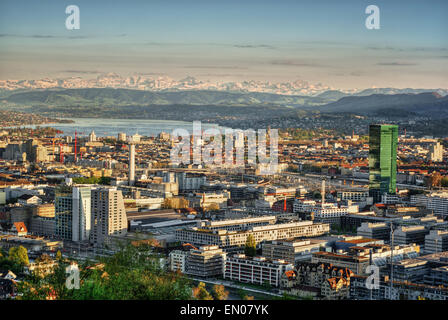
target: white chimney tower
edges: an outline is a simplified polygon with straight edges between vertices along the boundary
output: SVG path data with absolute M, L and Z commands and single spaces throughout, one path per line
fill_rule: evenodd
M 322 187 L 321 191 L 322 201 L 322 206 L 325 202 L 325 180 L 322 180 Z
M 135 183 L 135 144 L 131 142 L 129 145 L 129 178 L 128 176 L 129 182 L 129 186 L 133 186 Z

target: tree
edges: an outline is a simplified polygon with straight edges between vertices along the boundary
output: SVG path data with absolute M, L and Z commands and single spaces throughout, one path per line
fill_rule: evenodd
M 217 300 L 227 300 L 229 293 L 225 288 L 224 285 L 220 285 L 216 284 L 213 287 L 213 297 Z
M 442 177 L 440 173 L 435 171 L 428 177 L 428 183 L 427 183 L 429 187 L 435 187 L 440 186 L 442 181 Z
M 62 254 L 60 250 L 58 250 L 56 254 L 56 259 L 58 260 L 62 260 Z
M 252 257 L 256 255 L 256 243 L 253 234 L 249 234 L 247 237 L 245 247 L 245 254 Z
M 43 254 L 36 259 L 35 261 L 39 263 L 42 262 L 50 262 L 52 260 L 50 256 L 49 255 L 44 253 L 45 254 Z
M 79 265 L 80 275 L 80 288 L 75 290 L 67 289 L 66 284 L 67 275 L 65 270 L 71 261 L 61 261 L 52 273 L 40 279 L 33 275 L 29 275 L 19 285 L 19 293 L 23 294 L 20 299 L 34 299 L 40 300 L 54 297 L 61 300 L 187 300 L 192 298 L 192 288 L 190 280 L 178 273 L 166 272 L 160 262 L 160 256 L 148 245 L 133 246 L 129 244 L 124 246 L 112 256 L 101 257 L 99 262 L 94 263 L 87 261 Z
M 25 247 L 21 246 L 17 247 L 11 247 L 9 251 L 9 260 L 10 260 L 22 265 L 29 265 L 29 261 L 27 249 Z
M 443 177 L 445 178 L 442 178 L 441 182 L 441 186 L 444 187 L 448 187 L 448 177 Z
M 205 287 L 205 283 L 201 282 L 199 282 L 198 286 L 194 288 L 193 289 L 193 297 L 198 300 L 213 300 L 213 298 L 210 294 L 206 289 Z

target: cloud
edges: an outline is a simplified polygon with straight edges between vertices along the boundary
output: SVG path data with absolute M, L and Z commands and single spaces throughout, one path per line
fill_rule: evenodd
M 29 36 L 23 36 L 21 37 L 34 38 L 38 38 L 36 39 L 45 38 L 57 38 L 56 36 L 50 35 L 33 35 Z
M 237 44 L 235 45 L 233 45 L 233 47 L 238 48 L 262 48 L 271 49 L 275 49 L 275 47 L 270 45 L 262 44 L 256 45 L 244 44 L 246 45 Z
M 233 66 L 220 66 L 202 65 L 192 65 L 188 66 L 184 66 L 184 68 L 191 69 L 218 69 L 235 70 L 245 70 L 249 69 L 247 67 Z
M 166 73 L 158 72 L 139 72 L 134 74 L 139 75 L 143 75 L 158 76 L 163 76 L 167 75 Z
M 246 75 L 244 74 L 240 74 L 222 73 L 206 73 L 204 74 L 198 74 L 198 76 L 209 77 L 241 77 Z
M 99 74 L 103 73 L 103 72 L 92 70 L 62 70 L 61 72 L 65 73 L 69 73 L 84 74 Z
M 98 38 L 98 36 L 75 35 L 62 36 L 45 34 L 43 34 L 23 35 L 19 34 L 0 34 L 0 37 L 8 37 L 19 38 L 40 39 L 81 39 Z M 109 37 L 125 37 L 128 35 L 124 34 L 118 34 L 120 35 L 115 35 Z M 110 36 L 102 36 L 106 38 Z
M 400 52 L 433 52 L 448 51 L 448 48 L 442 47 L 402 47 L 382 46 L 369 46 L 365 48 L 368 50 L 378 50 Z
M 298 60 L 291 60 L 285 59 L 281 59 L 279 60 L 274 60 L 270 62 L 270 64 L 275 65 L 288 66 L 307 67 L 329 67 L 324 65 L 306 61 Z
M 410 63 L 396 62 L 379 62 L 381 63 L 377 63 L 377 65 L 384 66 L 414 66 L 418 64 L 414 63 Z
M 358 71 L 352 71 L 354 72 L 350 72 L 349 75 L 352 76 L 356 76 L 354 77 L 361 76 L 365 73 Z

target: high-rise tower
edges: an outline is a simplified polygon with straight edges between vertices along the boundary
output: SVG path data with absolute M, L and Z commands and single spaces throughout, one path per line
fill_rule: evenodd
M 133 186 L 135 183 L 135 144 L 131 142 L 129 145 L 129 177 L 128 175 L 129 186 Z
M 114 188 L 100 188 L 98 189 L 92 190 L 92 199 L 91 203 L 92 207 L 92 225 L 90 237 L 90 242 L 96 246 L 101 246 L 109 240 L 109 236 L 124 236 L 127 232 L 127 219 L 122 192 Z
M 369 192 L 376 202 L 381 201 L 381 197 L 383 193 L 396 194 L 396 189 L 397 156 L 398 132 L 398 125 L 379 125 L 370 125 L 369 130 Z

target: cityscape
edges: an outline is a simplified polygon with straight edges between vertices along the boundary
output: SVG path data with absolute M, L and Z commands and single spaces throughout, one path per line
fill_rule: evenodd
M 347 38 L 335 38 L 336 44 L 321 38 L 322 26 L 309 33 L 317 39 L 298 49 L 296 61 L 285 54 L 297 49 L 280 46 L 295 34 L 290 29 L 276 35 L 255 22 L 259 33 L 243 29 L 232 44 L 210 20 L 234 30 L 219 19 L 238 6 L 233 0 L 227 4 L 175 3 L 185 9 L 185 17 L 199 19 L 171 41 L 159 43 L 172 29 L 161 30 L 161 36 L 145 37 L 151 53 L 138 70 L 130 60 L 142 61 L 133 42 L 143 34 L 131 34 L 132 17 L 123 18 L 120 26 L 106 27 L 93 36 L 91 16 L 100 8 L 83 0 L 70 8 L 53 0 L 35 7 L 36 13 L 46 9 L 46 17 L 60 10 L 61 30 L 49 35 L 52 18 L 30 35 L 28 27 L 19 27 L 12 21 L 21 7 L 8 0 L 0 5 L 0 16 L 11 24 L 0 24 L 0 137 L 0 301 L 51 300 L 159 300 L 172 301 L 225 300 L 229 303 L 251 303 L 256 315 L 268 314 L 266 302 L 278 303 L 294 299 L 298 305 L 306 302 L 377 300 L 448 300 L 448 64 L 446 58 L 448 25 L 414 3 L 405 11 L 407 16 L 423 14 L 422 26 L 432 37 L 406 35 L 391 48 L 396 31 L 386 19 L 399 13 L 398 1 L 378 1 L 384 23 L 378 31 L 367 27 L 365 5 L 346 0 L 341 7 L 357 9 L 360 31 L 350 31 L 352 20 L 341 26 Z M 184 303 L 176 315 L 215 315 L 221 310 Z M 272 8 L 272 21 L 282 26 L 279 14 L 287 7 L 297 5 L 285 0 L 279 13 L 273 1 L 263 1 L 264 10 L 254 9 L 254 18 Z M 381 51 L 379 60 L 372 63 L 381 69 L 375 76 L 365 76 L 370 67 L 363 69 L 357 63 L 373 51 Z M 73 40 L 85 55 L 68 62 L 69 54 L 55 58 L 61 47 L 72 48 Z M 106 12 L 115 17 L 127 6 L 141 11 L 152 4 L 130 1 Z M 334 62 L 332 54 L 347 57 L 345 45 L 354 57 L 340 60 L 338 68 L 326 65 Z M 157 2 L 151 16 L 165 16 L 166 5 Z M 106 41 L 103 60 L 98 60 L 96 42 Z M 444 1 L 432 1 L 432 6 L 448 14 Z M 242 43 L 245 36 L 259 42 L 265 32 L 264 44 Z M 303 0 L 303 8 L 309 8 L 320 19 L 315 5 Z M 372 43 L 364 43 L 356 37 L 374 34 Z M 265 58 L 271 62 L 255 72 L 255 64 Z M 178 66 L 178 49 L 189 68 Z M 250 21 L 245 3 L 239 13 Z M 130 53 L 115 60 L 127 45 Z M 43 50 L 53 51 L 39 62 Z M 242 23 L 238 14 L 233 22 L 237 27 Z M 211 24 L 210 30 L 198 31 L 205 24 Z M 331 9 L 335 5 L 327 1 L 320 1 Z M 135 24 L 142 16 L 135 11 Z

